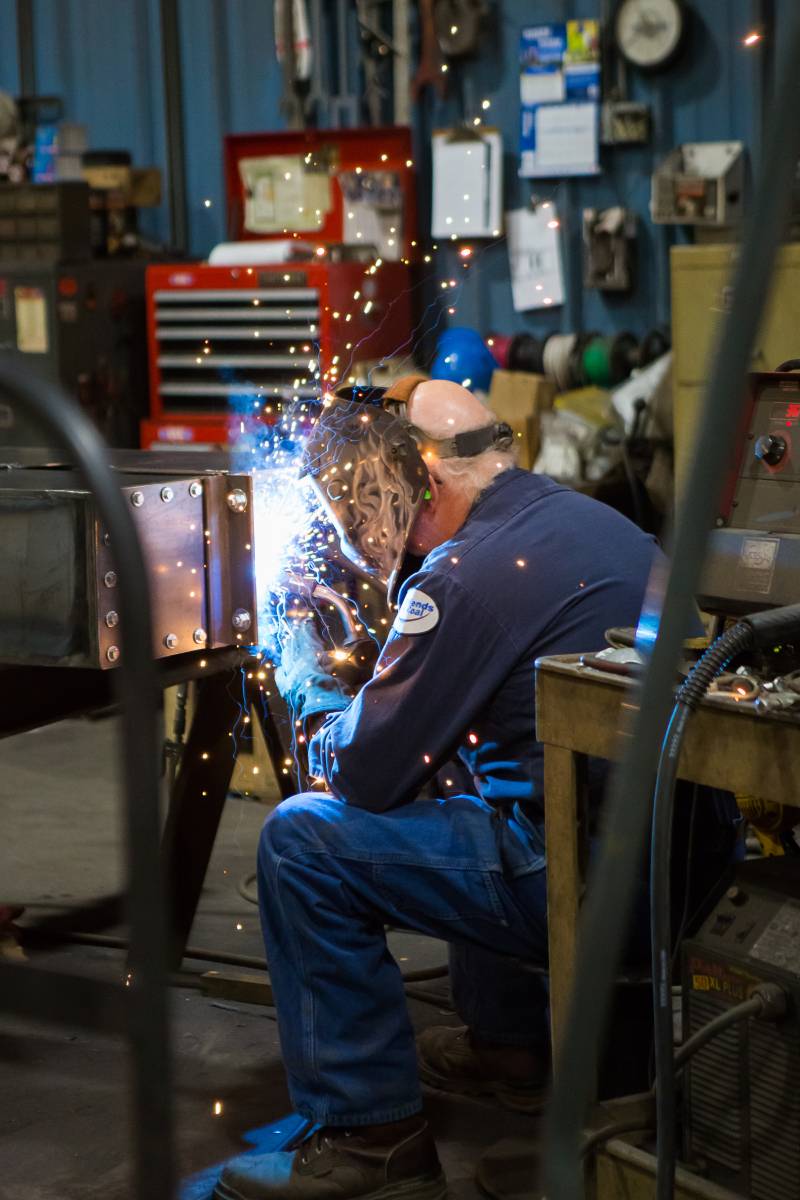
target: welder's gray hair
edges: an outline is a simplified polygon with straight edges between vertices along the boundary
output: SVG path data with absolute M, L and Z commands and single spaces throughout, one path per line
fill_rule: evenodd
M 438 459 L 431 466 L 433 473 L 472 501 L 485 490 L 497 475 L 517 465 L 517 448 L 513 445 L 507 449 L 501 450 L 491 448 L 473 457 L 461 458 L 456 457 Z M 451 425 L 445 417 L 432 413 L 426 421 L 417 423 L 423 433 L 435 440 L 451 438 L 456 434 L 471 431 L 495 423 L 498 418 L 480 396 L 486 415 L 486 420 L 466 419 Z

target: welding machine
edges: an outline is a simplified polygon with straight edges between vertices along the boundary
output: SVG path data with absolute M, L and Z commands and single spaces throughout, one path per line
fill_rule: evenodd
M 686 1068 L 685 1128 L 687 1161 L 716 1182 L 754 1200 L 786 1200 L 800 1196 L 800 1002 L 800 871 L 796 857 L 774 857 L 740 864 L 726 890 L 709 912 L 696 935 L 682 946 L 684 1009 L 688 1037 L 749 997 L 760 983 L 774 983 L 785 990 L 789 1001 L 786 1015 L 777 1020 L 743 1019 L 720 1032 L 691 1058 Z
M 318 396 L 323 388 L 346 380 L 357 362 L 377 362 L 399 351 L 411 355 L 412 325 L 411 263 L 417 252 L 410 130 L 394 126 L 386 129 L 311 130 L 227 136 L 224 146 L 229 231 L 235 242 L 224 263 L 184 263 L 149 267 L 147 275 L 147 316 L 151 403 L 150 417 L 141 424 L 141 441 L 144 448 L 210 448 L 236 440 L 242 421 L 253 415 L 272 424 L 286 405 Z M 269 262 L 253 260 L 255 242 L 261 242 Z
M 776 372 L 751 374 L 748 379 L 748 401 L 744 412 L 738 455 L 729 473 L 708 551 L 698 601 L 704 610 L 728 616 L 794 603 L 800 598 L 800 374 L 781 369 Z
M 684 1032 L 687 1039 L 746 1000 L 761 983 L 778 984 L 787 995 L 787 1012 L 777 1020 L 741 1019 L 720 1031 L 689 1059 L 685 1068 L 684 1149 L 688 1166 L 719 1184 L 753 1200 L 800 1197 L 800 1014 L 800 865 L 794 840 L 785 839 L 786 854 L 745 862 L 736 867 L 723 893 L 712 900 L 697 933 L 681 945 Z M 794 359 L 774 372 L 750 374 L 737 449 L 722 495 L 698 595 L 700 606 L 727 619 L 795 603 L 800 599 L 800 375 L 791 370 L 800 364 Z M 778 653 L 754 658 L 733 677 L 729 694 L 753 713 L 779 712 L 781 720 L 794 720 L 800 699 L 794 689 L 800 647 L 785 644 Z M 758 798 L 747 797 L 744 811 L 756 811 Z M 711 687 L 723 693 L 723 677 Z

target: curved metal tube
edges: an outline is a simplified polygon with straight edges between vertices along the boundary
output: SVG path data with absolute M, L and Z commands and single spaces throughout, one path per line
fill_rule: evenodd
M 144 1200 L 170 1200 L 174 1193 L 171 1080 L 167 988 L 167 912 L 159 858 L 160 835 L 157 708 L 158 684 L 152 649 L 151 612 L 146 570 L 134 521 L 107 461 L 107 450 L 98 432 L 78 406 L 59 387 L 13 365 L 0 362 L 0 390 L 9 393 L 40 420 L 58 443 L 67 448 L 94 496 L 97 509 L 110 536 L 119 585 L 121 661 L 116 673 L 123 713 L 122 740 L 131 985 L 124 996 L 128 1030 L 133 1052 L 137 1151 L 136 1193 Z M 6 969 L 11 981 L 15 972 L 32 972 L 30 968 L 15 965 Z M 58 973 L 52 973 L 53 987 L 58 988 Z

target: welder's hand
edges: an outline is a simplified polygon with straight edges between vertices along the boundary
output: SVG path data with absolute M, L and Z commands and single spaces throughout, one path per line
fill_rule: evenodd
M 313 620 L 291 624 L 282 642 L 280 665 L 276 668 L 274 679 L 277 688 L 294 713 L 295 719 L 303 720 L 314 714 L 339 711 L 349 706 L 350 698 L 342 681 L 327 670 L 328 656 Z

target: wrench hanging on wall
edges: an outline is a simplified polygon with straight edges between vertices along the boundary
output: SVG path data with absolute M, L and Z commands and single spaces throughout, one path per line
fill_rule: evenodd
M 289 128 L 296 129 L 305 127 L 308 115 L 307 108 L 311 79 L 313 51 L 305 0 L 274 0 L 274 22 L 277 60 L 282 65 L 283 85 L 282 109 L 286 116 Z

